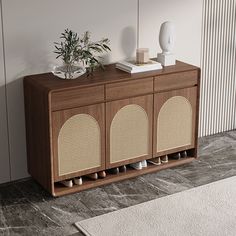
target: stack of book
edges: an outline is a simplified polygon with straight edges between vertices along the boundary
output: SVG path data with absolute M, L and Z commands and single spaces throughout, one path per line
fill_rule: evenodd
M 117 63 L 116 64 L 116 68 L 117 68 L 126 72 L 131 73 L 136 73 L 150 71 L 155 70 L 162 69 L 162 65 L 158 62 L 151 60 L 150 59 L 147 63 L 143 64 L 139 64 L 134 61 L 121 61 Z

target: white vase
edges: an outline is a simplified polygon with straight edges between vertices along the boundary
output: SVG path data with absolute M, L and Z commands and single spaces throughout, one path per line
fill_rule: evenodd
M 173 49 L 175 41 L 175 28 L 173 23 L 169 21 L 165 22 L 161 25 L 159 36 L 159 40 L 160 46 L 162 50 L 162 54 L 164 54 L 166 55 L 171 53 Z
M 175 65 L 176 63 L 175 55 L 172 52 L 174 46 L 175 40 L 175 28 L 173 23 L 169 21 L 165 22 L 161 25 L 159 36 L 159 40 L 160 46 L 162 50 L 162 53 L 158 53 L 157 56 L 157 61 L 161 63 L 163 67 L 164 66 L 168 66 Z

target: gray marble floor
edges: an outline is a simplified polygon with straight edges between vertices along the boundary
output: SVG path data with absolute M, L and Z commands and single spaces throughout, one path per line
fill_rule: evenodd
M 82 236 L 72 224 L 78 221 L 113 211 L 178 192 L 225 178 L 236 175 L 236 130 L 212 136 L 201 138 L 199 142 L 199 159 L 185 165 L 124 181 L 66 196 L 58 198 L 53 198 L 31 179 L 24 180 L 9 184 L 0 185 L 0 235 L 51 235 L 73 235 Z

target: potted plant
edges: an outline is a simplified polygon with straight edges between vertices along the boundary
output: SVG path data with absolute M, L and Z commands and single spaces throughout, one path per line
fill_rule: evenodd
M 57 54 L 57 58 L 61 58 L 63 62 L 63 66 L 57 67 L 56 74 L 60 77 L 62 77 L 58 75 L 63 75 L 65 79 L 72 79 L 75 72 L 82 69 L 76 65 L 76 64 L 79 58 L 78 52 L 78 48 L 79 38 L 78 34 L 68 29 L 66 29 L 61 35 L 60 39 L 62 39 L 61 43 L 55 42 L 55 46 L 56 50 L 53 52 Z
M 101 54 L 105 52 L 111 51 L 110 47 L 108 46 L 109 44 L 109 39 L 107 38 L 105 38 L 95 42 L 92 42 L 90 39 L 90 32 L 88 31 L 86 31 L 83 36 L 79 41 L 78 50 L 78 52 L 80 59 L 83 63 L 86 68 L 87 74 L 87 75 L 91 75 L 96 67 L 101 66 L 104 70 L 104 67 L 102 63 L 98 60 L 102 58 L 99 54 Z
M 61 35 L 62 42 L 54 42 L 56 50 L 53 52 L 57 54 L 57 58 L 61 58 L 63 62 L 62 66 L 56 68 L 53 72 L 56 75 L 61 78 L 67 79 L 71 79 L 76 78 L 86 72 L 88 76 L 92 74 L 95 68 L 99 66 L 103 66 L 99 59 L 101 58 L 100 54 L 111 50 L 109 46 L 108 47 L 109 41 L 107 38 L 94 42 L 90 41 L 90 34 L 87 30 L 80 39 L 78 34 L 72 31 L 73 30 L 66 29 Z M 83 65 L 83 68 L 78 64 Z

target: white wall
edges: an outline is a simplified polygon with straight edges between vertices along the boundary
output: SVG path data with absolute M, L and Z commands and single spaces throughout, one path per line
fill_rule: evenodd
M 111 62 L 127 56 L 134 53 L 126 49 L 130 43 L 135 50 L 136 36 L 136 0 L 118 0 L 100 0 L 98 4 L 91 0 L 70 0 L 66 1 L 62 0 L 19 0 L 3 0 L 4 35 L 5 41 L 7 86 L 9 121 L 9 128 L 11 149 L 10 151 L 12 180 L 18 179 L 27 176 L 26 149 L 25 136 L 22 76 L 29 74 L 50 71 L 50 65 L 55 63 L 55 56 L 52 52 L 54 49 L 53 42 L 58 41 L 60 34 L 67 27 L 81 33 L 87 30 L 91 30 L 93 39 L 99 39 L 103 37 L 108 37 L 111 41 L 112 53 L 108 59 Z
M 10 173 L 9 162 L 8 141 L 7 126 L 6 107 L 6 96 L 5 85 L 4 66 L 3 45 L 2 34 L 2 30 L 1 11 L 0 13 L 0 183 L 6 182 L 10 181 Z
M 174 23 L 176 30 L 176 40 L 174 52 L 178 60 L 181 60 L 195 65 L 200 66 L 201 37 L 202 9 L 203 0 L 180 0 L 176 1 L 170 0 L 140 0 L 140 34 L 139 47 L 146 47 L 150 48 L 150 53 L 152 57 L 157 57 L 157 52 L 161 52 L 159 45 L 159 32 L 161 24 L 166 21 L 171 21 Z
M 97 1 L 91 0 L 19 0 L 2 0 L 3 6 L 3 22 L 4 28 L 7 96 L 9 130 L 11 174 L 11 180 L 22 178 L 28 176 L 27 171 L 23 98 L 22 77 L 29 74 L 50 71 L 51 65 L 56 63 L 53 51 L 53 42 L 58 40 L 61 32 L 68 27 L 80 33 L 90 29 L 94 40 L 99 39 L 102 37 L 108 37 L 111 41 L 112 52 L 106 59 L 107 62 L 114 62 L 134 55 L 136 46 L 137 18 L 137 0 L 101 0 Z M 158 34 L 160 23 L 165 20 L 170 19 L 176 22 L 178 35 L 179 38 L 176 44 L 176 54 L 179 59 L 184 59 L 191 63 L 198 64 L 200 53 L 200 40 L 201 10 L 201 1 L 185 0 L 178 1 L 178 4 L 170 0 L 161 1 L 149 0 L 148 1 L 140 0 L 140 46 L 150 47 L 153 56 L 155 56 L 158 46 Z M 10 157 L 0 149 L 1 161 Z M 4 168 L 8 169 L 7 163 L 4 163 Z M 188 37 L 184 33 L 187 29 Z M 3 96 L 2 91 L 0 96 Z

